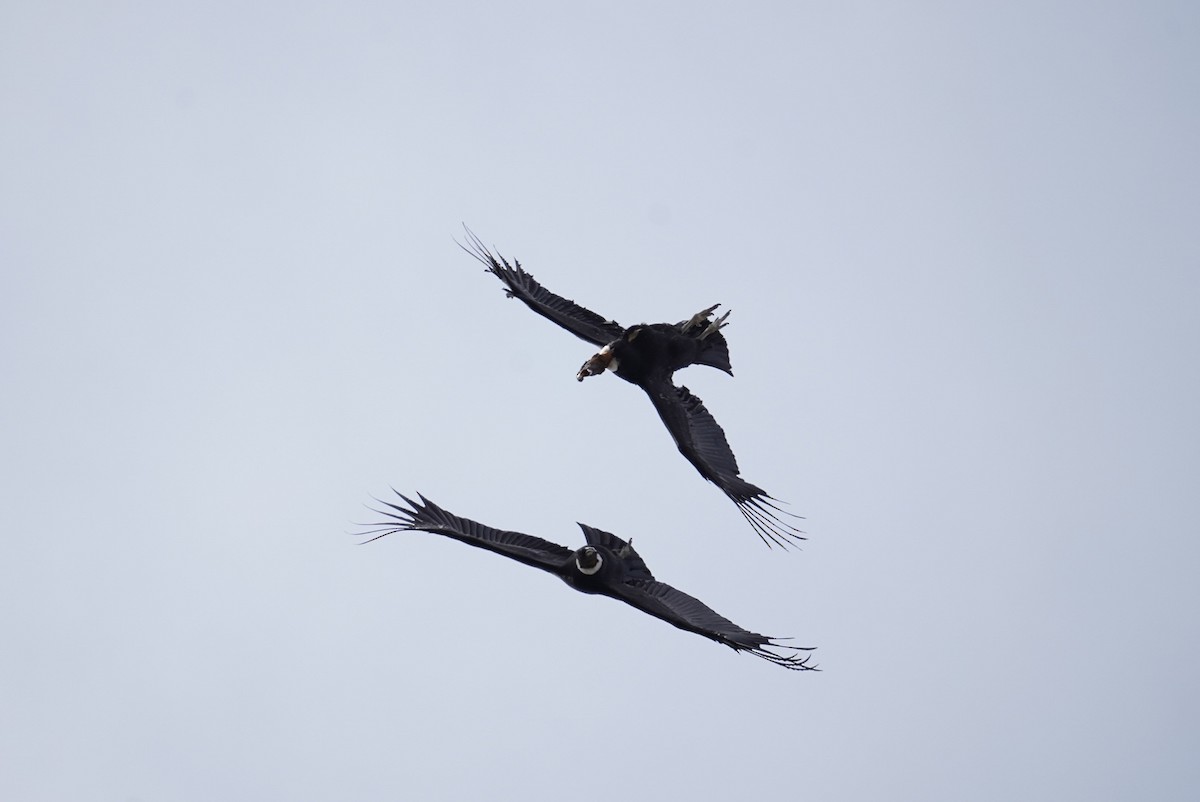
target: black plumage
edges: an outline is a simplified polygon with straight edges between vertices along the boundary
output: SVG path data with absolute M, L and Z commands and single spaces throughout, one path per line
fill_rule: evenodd
M 800 517 L 779 508 L 776 500 L 759 487 L 741 478 L 736 459 L 722 429 L 700 400 L 685 387 L 673 384 L 673 372 L 693 364 L 710 366 L 732 375 L 727 342 L 721 332 L 729 313 L 713 318 L 718 304 L 701 311 L 688 320 L 673 324 L 640 324 L 626 328 L 544 288 L 514 260 L 511 264 L 501 256 L 492 254 L 468 228 L 466 250 L 504 283 L 508 297 L 518 298 L 532 310 L 601 349 L 584 363 L 577 374 L 579 380 L 608 370 L 645 391 L 682 454 L 704 478 L 716 485 L 731 499 L 765 544 L 784 547 L 804 539 L 802 533 L 779 516 Z
M 419 502 L 397 493 L 406 506 L 382 500 L 387 509 L 374 510 L 388 519 L 368 526 L 369 542 L 400 531 L 417 530 L 443 535 L 554 574 L 578 591 L 614 598 L 677 627 L 792 670 L 814 670 L 806 653 L 812 649 L 781 644 L 775 639 L 749 631 L 726 619 L 698 600 L 656 579 L 630 543 L 605 531 L 581 524 L 587 545 L 575 550 L 523 533 L 499 530 L 452 514 L 418 494 Z

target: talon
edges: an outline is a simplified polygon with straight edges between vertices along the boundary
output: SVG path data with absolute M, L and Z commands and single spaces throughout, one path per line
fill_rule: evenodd
M 728 325 L 726 321 L 730 314 L 730 311 L 726 311 L 724 314 L 710 322 L 706 329 L 699 335 L 699 339 L 703 340 L 713 333 L 718 331 Z
M 718 303 L 696 314 L 681 326 L 681 332 L 686 333 L 692 329 L 698 327 L 707 322 L 709 317 L 721 304 Z

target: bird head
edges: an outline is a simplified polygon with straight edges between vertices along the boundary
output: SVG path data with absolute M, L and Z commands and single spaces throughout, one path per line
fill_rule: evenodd
M 577 380 L 582 382 L 585 378 L 603 373 L 605 369 L 617 370 L 618 363 L 613 350 L 613 346 L 609 343 L 585 362 L 577 373 Z
M 603 563 L 603 559 L 598 550 L 592 546 L 586 546 L 578 550 L 575 560 L 576 566 L 581 573 L 588 576 L 596 574 L 601 568 Z

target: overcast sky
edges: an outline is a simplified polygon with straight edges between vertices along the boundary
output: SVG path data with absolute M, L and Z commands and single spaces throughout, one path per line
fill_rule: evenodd
M 1193 2 L 826 3 L 4 3 L 0 7 L 0 530 L 0 798 L 16 800 L 436 800 L 441 799 L 1192 800 L 1199 786 L 1200 480 L 1200 12 Z M 680 457 L 644 395 L 610 375 L 578 384 L 573 374 L 594 349 L 525 309 L 453 243 L 464 223 L 555 291 L 625 324 L 680 320 L 717 301 L 733 311 L 727 333 L 736 379 L 702 367 L 678 375 L 722 423 L 746 478 L 791 504 L 810 539 L 799 553 L 765 549 L 731 504 Z M 578 520 L 632 539 L 655 574 L 746 627 L 815 647 L 822 673 L 789 673 L 490 554 L 419 532 L 356 546 L 367 503 L 394 487 L 488 524 L 579 546 Z

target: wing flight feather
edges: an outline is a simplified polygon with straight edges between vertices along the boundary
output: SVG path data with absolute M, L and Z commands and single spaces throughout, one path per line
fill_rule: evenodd
M 811 648 L 790 646 L 780 643 L 776 639 L 746 630 L 722 616 L 697 599 L 667 584 L 651 580 L 632 579 L 625 582 L 619 592 L 621 600 L 642 611 L 686 631 L 701 635 L 738 651 L 744 651 L 771 662 L 793 670 L 815 670 L 815 666 L 809 664 L 810 656 L 798 652 L 810 652 Z
M 528 534 L 496 529 L 472 520 L 453 515 L 418 493 L 419 503 L 397 492 L 408 507 L 378 499 L 387 509 L 373 510 L 389 519 L 367 525 L 371 528 L 362 534 L 372 535 L 365 543 L 400 531 L 417 530 L 443 535 L 467 544 L 505 556 L 530 566 L 554 572 L 574 553 L 571 549 Z
M 805 539 L 800 531 L 781 519 L 779 515 L 792 515 L 777 506 L 774 499 L 762 489 L 740 477 L 737 462 L 723 430 L 699 399 L 683 386 L 676 387 L 668 382 L 660 382 L 645 388 L 651 401 L 681 452 L 705 478 L 717 485 L 736 505 L 758 535 L 768 546 L 775 545 L 785 548 Z
M 507 296 L 518 298 L 532 310 L 593 345 L 603 346 L 619 338 L 624 330 L 622 326 L 544 288 L 514 260 L 512 264 L 499 255 L 493 255 L 470 229 L 466 229 L 468 245 L 461 247 L 484 265 L 486 270 L 499 278 L 506 286 Z

